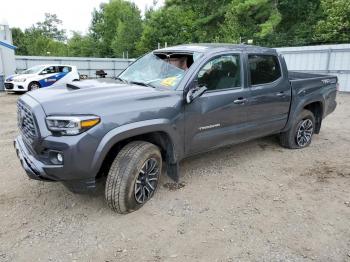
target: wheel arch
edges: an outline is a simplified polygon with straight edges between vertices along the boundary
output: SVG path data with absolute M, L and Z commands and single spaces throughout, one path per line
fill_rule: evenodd
M 30 91 L 30 88 L 31 84 L 35 83 L 39 85 L 39 88 L 43 87 L 42 86 L 39 81 L 35 80 L 31 81 L 30 81 L 27 87 L 27 90 Z
M 154 123 L 147 126 L 140 123 L 135 123 L 127 125 L 130 128 L 123 126 L 115 129 L 107 133 L 101 142 L 96 151 L 92 164 L 97 170 L 97 177 L 104 176 L 108 170 L 115 157 L 125 145 L 133 141 L 145 141 L 156 145 L 160 148 L 163 160 L 166 162 L 167 168 L 167 173 L 169 177 L 176 181 L 179 181 L 178 162 L 179 148 L 175 145 L 179 145 L 178 139 L 174 133 L 170 128 L 168 124 L 164 125 L 164 123 L 160 124 L 156 124 L 151 120 Z M 141 121 L 145 123 L 149 121 Z
M 316 123 L 315 131 L 314 133 L 318 134 L 320 131 L 321 126 L 324 113 L 324 100 L 320 97 L 315 97 L 317 98 L 305 100 L 307 99 L 304 99 L 299 101 L 292 105 L 290 109 L 290 115 L 288 119 L 287 123 L 283 130 L 280 132 L 284 132 L 290 129 L 293 125 L 295 120 L 301 112 L 305 109 L 306 109 L 310 111 L 314 114 Z
M 315 118 L 315 128 L 314 133 L 319 134 L 321 127 L 324 111 L 324 107 L 322 102 L 320 101 L 316 101 L 309 103 L 302 108 L 312 112 Z

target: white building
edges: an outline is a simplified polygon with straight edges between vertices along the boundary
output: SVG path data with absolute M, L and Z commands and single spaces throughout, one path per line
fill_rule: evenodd
M 4 24 L 0 24 L 0 91 L 4 89 L 3 86 L 4 78 L 9 75 L 14 74 L 16 69 L 15 56 L 15 51 L 16 47 L 12 44 L 12 37 L 11 32 L 8 25 Z

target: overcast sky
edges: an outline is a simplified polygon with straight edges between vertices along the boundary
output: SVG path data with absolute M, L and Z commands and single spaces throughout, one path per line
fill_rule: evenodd
M 68 32 L 72 30 L 86 33 L 91 21 L 91 13 L 93 9 L 98 7 L 100 3 L 109 1 L 107 0 L 31 0 L 6 0 L 1 2 L 0 11 L 0 24 L 8 23 L 10 27 L 19 27 L 23 29 L 27 28 L 39 21 L 43 21 L 45 13 L 52 13 L 57 14 L 58 18 L 63 21 L 63 27 Z M 142 11 L 143 12 L 146 6 L 151 6 L 154 0 L 129 0 L 135 2 Z M 165 0 L 158 0 L 158 6 L 162 4 Z

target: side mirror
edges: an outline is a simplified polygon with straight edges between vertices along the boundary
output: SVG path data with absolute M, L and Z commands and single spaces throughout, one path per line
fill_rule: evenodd
M 192 89 L 189 90 L 186 96 L 186 101 L 188 104 L 192 102 L 194 100 L 199 97 L 204 93 L 206 92 L 207 88 L 204 86 L 200 87 L 196 87 Z
M 47 74 L 47 72 L 48 71 L 44 70 L 39 74 L 42 75 Z

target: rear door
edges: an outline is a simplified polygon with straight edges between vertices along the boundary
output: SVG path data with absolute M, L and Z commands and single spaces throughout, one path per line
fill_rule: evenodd
M 250 91 L 244 87 L 242 59 L 242 54 L 220 54 L 206 61 L 200 68 L 193 80 L 197 86 L 205 86 L 209 89 L 203 95 L 190 103 L 185 105 L 185 135 L 186 139 L 185 148 L 187 155 L 199 153 L 205 151 L 242 140 L 245 136 L 245 124 L 247 119 L 246 112 L 247 99 Z
M 72 67 L 70 66 L 58 66 L 58 72 L 56 76 L 56 80 L 55 85 L 63 84 L 65 83 L 69 83 L 73 81 L 74 80 L 74 76 L 72 73 Z
M 39 74 L 41 78 L 39 81 L 41 87 L 46 87 L 54 85 L 56 82 L 57 81 L 56 76 L 58 72 L 58 67 L 56 66 L 49 66 L 45 68 L 39 73 Z
M 287 76 L 283 75 L 283 66 L 277 54 L 247 54 L 246 58 L 247 60 L 248 86 L 249 84 L 250 94 L 249 103 L 247 107 L 247 119 L 251 128 L 249 135 L 251 137 L 257 137 L 277 132 L 283 129 L 288 119 L 291 97 L 291 87 Z

